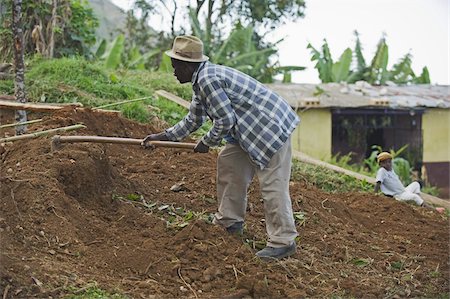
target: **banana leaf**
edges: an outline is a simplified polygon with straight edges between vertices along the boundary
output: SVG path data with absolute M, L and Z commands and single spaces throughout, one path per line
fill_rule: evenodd
M 121 62 L 121 58 L 124 48 L 124 39 L 125 41 L 124 35 L 121 34 L 116 37 L 112 44 L 112 46 L 107 56 L 107 58 L 105 62 L 105 67 L 111 69 L 115 69 L 119 66 Z
M 352 60 L 352 50 L 348 47 L 343 53 L 340 58 L 337 62 L 333 64 L 332 69 L 332 76 L 333 82 L 338 82 L 347 81 L 349 75 L 350 67 Z

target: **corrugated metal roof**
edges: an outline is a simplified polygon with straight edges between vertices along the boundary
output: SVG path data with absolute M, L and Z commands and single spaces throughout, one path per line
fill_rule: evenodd
M 441 108 L 450 108 L 450 86 L 438 85 L 412 85 L 398 86 L 393 84 L 386 86 L 373 86 L 365 82 L 361 81 L 354 84 L 341 84 L 337 83 L 317 84 L 285 84 L 279 83 L 271 84 L 267 84 L 267 86 L 285 98 L 293 108 L 306 107 L 379 107 L 404 108 L 424 107 Z

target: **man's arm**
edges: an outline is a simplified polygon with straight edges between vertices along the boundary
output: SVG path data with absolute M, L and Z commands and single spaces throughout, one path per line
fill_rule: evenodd
M 165 133 L 169 140 L 175 141 L 179 141 L 185 138 L 190 134 L 198 129 L 204 122 L 206 118 L 206 114 L 202 104 L 200 103 L 199 99 L 194 96 L 191 102 L 188 114 L 179 122 L 171 128 L 165 130 Z
M 380 192 L 380 190 L 381 182 L 379 181 L 377 181 L 374 188 L 374 192 L 376 193 Z
M 206 145 L 210 147 L 218 145 L 221 141 L 229 132 L 234 125 L 236 121 L 235 115 L 232 108 L 230 99 L 223 89 L 218 79 L 213 78 L 212 80 L 200 83 L 205 95 L 207 104 L 210 112 L 210 116 L 213 120 L 213 126 L 209 132 L 200 140 Z

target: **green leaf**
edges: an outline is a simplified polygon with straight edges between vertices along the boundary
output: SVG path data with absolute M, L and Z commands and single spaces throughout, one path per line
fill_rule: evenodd
M 390 73 L 391 73 L 391 80 L 396 83 L 400 84 L 404 84 L 411 81 L 411 80 L 414 76 L 414 73 L 411 66 L 412 62 L 412 55 L 409 53 L 402 58 L 400 60 L 397 64 L 394 64 L 394 65 Z
M 112 73 L 109 75 L 110 82 L 111 81 L 113 83 L 119 83 L 119 79 L 116 74 Z
M 321 95 L 325 93 L 325 90 L 320 87 L 321 86 L 316 85 L 315 90 L 313 94 L 313 96 L 315 96 L 316 97 Z
M 368 266 L 370 263 L 371 265 L 372 260 L 370 259 L 364 259 L 360 258 L 362 259 L 354 259 L 353 258 L 352 263 L 358 267 L 362 268 Z
M 291 72 L 287 71 L 285 71 L 283 77 L 282 83 L 292 83 L 292 76 Z
M 354 33 L 356 37 L 355 48 L 355 54 L 357 65 L 357 72 L 362 74 L 365 71 L 366 67 L 366 63 L 364 57 L 362 53 L 362 49 L 361 42 L 360 43 L 359 35 L 357 31 L 354 32 Z
M 229 64 L 238 63 L 243 60 L 245 60 L 251 57 L 261 57 L 261 55 L 268 54 L 270 55 L 276 53 L 276 50 L 271 48 L 266 48 L 268 49 L 258 50 L 242 54 L 238 56 L 228 60 L 228 62 Z
M 386 68 L 388 63 L 388 47 L 383 36 L 378 43 L 376 53 L 372 61 L 370 68 L 369 83 L 374 84 L 384 84 L 388 77 L 388 73 Z
M 105 67 L 111 69 L 116 69 L 120 64 L 121 60 L 121 56 L 123 52 L 124 46 L 124 35 L 121 34 L 116 37 L 109 52 L 105 63 Z
M 106 50 L 107 44 L 106 40 L 104 38 L 99 45 L 96 51 L 95 56 L 98 58 L 102 57 L 104 54 Z
M 332 69 L 332 78 L 333 82 L 338 82 L 347 81 L 349 75 L 350 67 L 352 60 L 352 50 L 348 47 L 342 54 L 340 58 L 337 62 L 333 64 Z
M 416 78 L 415 77 L 414 83 L 419 84 L 429 84 L 431 83 L 430 78 L 429 72 L 427 67 L 424 67 L 420 76 Z
M 311 49 L 312 56 L 311 61 L 317 61 L 315 67 L 319 73 L 319 77 L 323 83 L 332 82 L 332 68 L 333 62 L 326 39 L 324 39 L 324 43 L 322 46 L 322 53 L 316 49 L 309 43 L 307 47 L 309 49 Z
M 153 50 L 148 52 L 143 55 L 137 56 L 136 57 L 136 58 L 129 63 L 129 68 L 135 68 L 139 70 L 144 70 L 145 68 L 145 63 L 150 59 L 155 56 L 159 54 L 161 50 L 159 49 L 155 49 Z
M 403 263 L 401 262 L 394 262 L 390 263 L 391 268 L 399 270 L 402 270 L 403 268 Z
M 137 201 L 141 199 L 141 196 L 136 194 L 129 194 L 125 197 L 129 200 L 132 201 Z

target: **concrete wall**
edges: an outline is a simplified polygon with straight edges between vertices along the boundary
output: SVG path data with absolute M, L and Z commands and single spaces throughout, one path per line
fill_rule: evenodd
M 450 109 L 427 109 L 422 118 L 423 138 L 423 162 L 446 162 L 450 161 Z
M 323 160 L 327 160 L 331 157 L 332 141 L 332 116 L 329 109 L 320 109 L 317 108 L 313 109 L 308 109 L 298 113 L 301 119 L 300 124 L 295 131 L 292 137 L 292 141 L 293 149 L 300 151 L 314 158 Z
M 450 109 L 428 109 L 422 118 L 423 138 L 423 165 L 425 169 L 428 180 L 432 185 L 439 187 L 441 197 L 446 198 L 450 198 L 450 189 L 449 185 L 450 178 L 449 174 L 450 166 Z

